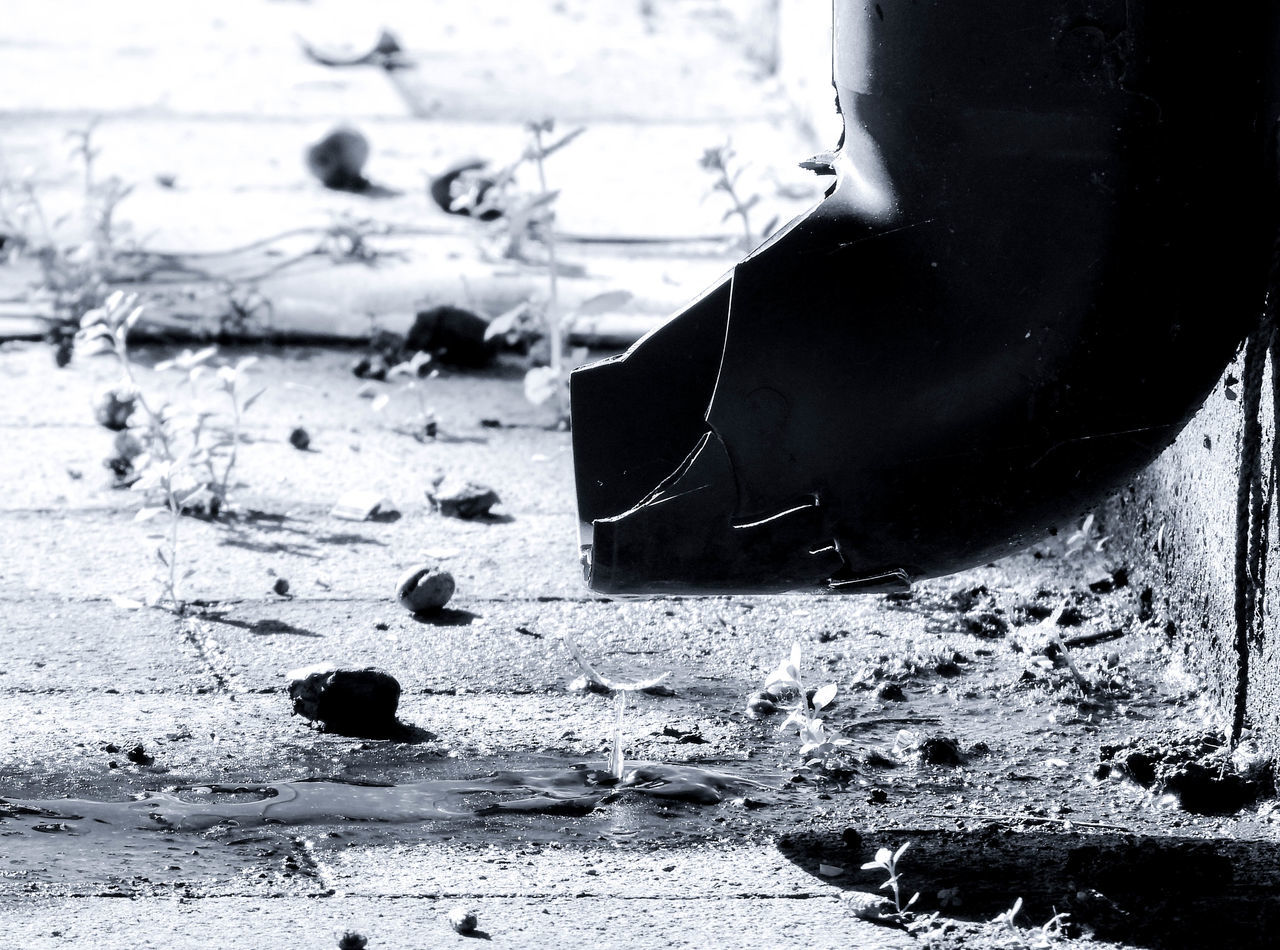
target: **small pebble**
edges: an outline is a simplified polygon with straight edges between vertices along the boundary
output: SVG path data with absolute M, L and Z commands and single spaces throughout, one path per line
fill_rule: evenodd
M 500 498 L 494 490 L 483 484 L 441 477 L 427 493 L 428 499 L 440 514 L 468 520 L 488 516 L 492 507 L 500 502 Z
M 768 693 L 762 691 L 751 694 L 747 703 L 747 714 L 753 718 L 763 718 L 775 714 L 778 708 L 774 697 Z
M 285 577 L 278 577 L 274 583 L 272 588 L 275 594 L 282 596 L 287 596 L 290 589 L 290 583 Z
M 360 191 L 368 187 L 368 182 L 363 176 L 362 171 L 368 158 L 370 149 L 367 138 L 357 130 L 349 127 L 338 127 L 307 149 L 305 157 L 308 170 L 327 187 L 332 189 Z
M 127 760 L 139 765 L 148 766 L 154 763 L 154 757 L 148 754 L 140 743 L 126 753 Z
M 338 943 L 338 950 L 364 950 L 368 943 L 367 938 L 356 932 L 348 931 L 343 934 Z
M 396 586 L 397 599 L 404 608 L 412 613 L 427 615 L 437 613 L 445 607 L 455 592 L 456 586 L 453 576 L 448 572 L 433 566 L 422 565 L 413 568 L 402 576 Z
M 301 427 L 296 427 L 291 432 L 289 436 L 289 443 L 296 449 L 300 451 L 306 451 L 310 446 L 310 437 L 308 431 Z
M 476 931 L 478 924 L 478 919 L 476 913 L 461 907 L 457 907 L 449 911 L 447 919 L 453 930 L 460 934 L 470 934 Z

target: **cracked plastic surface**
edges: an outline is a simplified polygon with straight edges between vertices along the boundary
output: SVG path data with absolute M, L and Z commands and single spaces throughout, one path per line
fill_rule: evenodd
M 1263 9 L 1209 15 L 1192 2 L 880 2 L 836 0 L 833 73 L 846 130 L 834 164 L 838 182 L 827 198 L 746 258 L 716 287 L 619 358 L 583 368 L 573 376 L 574 447 L 586 577 L 592 589 L 617 593 L 766 591 L 821 586 L 836 590 L 880 590 L 979 564 L 1032 543 L 1055 524 L 1075 517 L 1156 457 L 1194 412 L 1256 319 L 1264 293 L 1274 227 L 1271 119 L 1262 82 L 1275 31 Z

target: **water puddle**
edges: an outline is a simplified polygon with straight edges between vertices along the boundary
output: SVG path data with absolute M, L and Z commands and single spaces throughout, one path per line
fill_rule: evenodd
M 502 771 L 472 779 L 433 779 L 398 785 L 357 784 L 332 781 L 307 781 L 272 783 L 254 787 L 210 785 L 193 787 L 174 793 L 148 793 L 135 801 L 111 802 L 74 799 L 11 801 L 13 819 L 32 818 L 31 830 L 52 833 L 82 834 L 95 823 L 126 828 L 199 832 L 218 826 L 298 825 L 337 821 L 398 823 L 491 816 L 500 813 L 588 814 L 597 807 L 630 795 L 707 805 L 717 804 L 749 788 L 770 789 L 768 785 L 732 774 L 691 766 L 640 763 L 619 780 L 609 773 L 584 767 Z
M 279 782 L 253 786 L 207 785 L 144 793 L 130 801 L 0 799 L 0 881 L 118 884 L 123 889 L 217 881 L 248 875 L 305 878 L 292 855 L 296 836 L 410 840 L 474 840 L 479 844 L 561 840 L 566 836 L 615 841 L 650 840 L 658 829 L 669 836 L 678 823 L 689 836 L 712 834 L 721 803 L 767 802 L 775 787 L 740 775 L 694 766 L 634 763 L 620 781 L 609 772 L 582 766 L 506 770 L 469 778 L 435 778 L 394 785 L 364 784 L 326 780 Z

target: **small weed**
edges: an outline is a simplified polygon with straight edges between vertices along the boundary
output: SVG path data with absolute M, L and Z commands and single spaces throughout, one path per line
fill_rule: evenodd
M 664 673 L 655 678 L 625 683 L 610 679 L 599 672 L 584 655 L 573 636 L 568 630 L 563 630 L 562 638 L 571 655 L 582 671 L 582 675 L 570 687 L 614 696 L 614 716 L 609 764 L 610 773 L 620 781 L 625 769 L 624 730 L 624 718 L 627 693 L 646 692 L 661 695 L 673 695 L 668 687 L 663 685 L 670 673 Z
M 76 332 L 85 314 L 103 305 L 111 282 L 118 277 L 123 253 L 123 230 L 115 218 L 118 205 L 134 190 L 115 175 L 101 180 L 95 173 L 95 162 L 101 151 L 93 145 L 96 121 L 68 136 L 74 143 L 71 155 L 82 164 L 82 224 L 79 241 L 69 241 L 65 234 L 73 216 L 66 214 L 50 221 L 35 186 L 29 181 L 4 183 L 0 188 L 0 232 L 6 236 L 6 255 L 24 255 L 37 261 L 41 271 L 41 295 L 48 300 L 52 313 L 47 319 L 46 337 L 54 346 L 59 367 L 69 364 Z
M 1109 540 L 1110 536 L 1100 536 L 1095 529 L 1095 515 L 1091 512 L 1084 520 L 1079 528 L 1065 540 L 1064 555 L 1070 557 L 1084 553 L 1101 553 Z
M 555 204 L 560 192 L 549 188 L 545 165 L 548 158 L 568 145 L 586 130 L 580 126 L 551 141 L 555 121 L 549 118 L 526 124 L 527 143 L 520 156 L 491 176 L 478 167 L 464 174 L 456 182 L 451 206 L 468 210 L 475 219 L 487 218 L 486 233 L 501 246 L 500 257 L 538 264 L 546 269 L 548 283 L 546 299 L 527 301 L 494 319 L 485 338 L 541 335 L 548 342 L 547 366 L 534 366 L 526 373 L 525 397 L 536 404 L 551 403 L 562 426 L 568 424 L 567 373 L 565 361 L 568 315 L 562 313 L 558 281 L 563 269 L 559 260 L 555 223 Z M 518 173 L 523 166 L 533 167 L 537 184 L 536 191 L 521 190 L 517 182 Z M 539 241 L 546 257 L 536 258 L 527 247 L 530 237 Z
M 101 306 L 82 316 L 78 338 L 85 345 L 107 350 L 116 358 L 122 377 L 113 392 L 142 411 L 143 425 L 130 427 L 140 450 L 132 458 L 111 460 L 128 466 L 128 472 L 120 472 L 132 490 L 148 496 L 134 520 L 140 522 L 167 515 L 167 529 L 154 553 L 158 564 L 159 593 L 152 602 L 179 612 L 184 608 L 179 586 L 195 569 L 179 569 L 181 516 L 201 512 L 216 518 L 225 507 L 238 457 L 242 417 L 266 389 L 245 396 L 246 373 L 256 360 L 253 356 L 215 370 L 215 391 L 225 396 L 230 410 L 230 424 L 219 429 L 208 424 L 213 412 L 192 407 L 182 412 L 167 404 L 156 407 L 139 386 L 128 344 L 129 333 L 143 314 L 135 296 L 116 291 Z M 183 372 L 191 386 L 194 406 L 196 383 L 206 372 L 217 348 L 210 347 L 158 363 L 155 370 Z
M 835 765 L 843 748 L 850 744 L 850 740 L 834 735 L 828 730 L 822 716 L 829 711 L 835 699 L 837 688 L 835 684 L 828 684 L 809 693 L 803 686 L 801 668 L 801 646 L 794 643 L 788 659 L 780 664 L 765 681 L 764 689 L 774 695 L 794 693 L 797 697 L 795 706 L 779 727 L 781 731 L 793 726 L 797 728 L 801 745 L 800 754 L 805 760 L 805 766 L 811 768 L 830 769 Z
M 863 863 L 861 870 L 872 870 L 879 869 L 887 872 L 888 878 L 879 887 L 890 890 L 894 899 L 895 915 L 901 920 L 905 919 L 910 907 L 920 898 L 917 891 L 904 905 L 901 894 L 901 882 L 898 870 L 898 862 L 911 843 L 906 842 L 894 852 L 887 848 L 880 848 L 871 862 Z
M 748 165 L 734 165 L 737 154 L 729 141 L 722 145 L 705 149 L 699 163 L 704 170 L 716 176 L 710 192 L 724 192 L 732 205 L 724 214 L 721 220 L 725 222 L 736 216 L 743 230 L 742 250 L 750 250 L 771 233 L 777 222 L 776 216 L 758 233 L 752 228 L 750 214 L 761 199 L 761 195 L 755 192 L 745 197 L 740 193 L 740 180 Z
M 1023 901 L 1020 896 L 1009 909 L 992 919 L 991 926 L 1017 940 L 1016 944 L 1031 950 L 1049 950 L 1057 945 L 1058 938 L 1064 936 L 1063 930 L 1070 915 L 1066 913 L 1056 913 L 1044 924 L 1025 931 L 1015 922 L 1022 910 Z
M 437 433 L 438 422 L 434 409 L 428 405 L 425 390 L 425 380 L 437 378 L 438 370 L 428 368 L 432 359 L 430 354 L 419 350 L 408 360 L 392 366 L 387 372 L 387 379 L 403 379 L 397 394 L 407 397 L 413 395 L 418 413 L 410 433 L 417 439 L 424 442 L 433 439 Z M 373 399 L 370 409 L 379 413 L 388 406 L 394 394 L 382 393 Z

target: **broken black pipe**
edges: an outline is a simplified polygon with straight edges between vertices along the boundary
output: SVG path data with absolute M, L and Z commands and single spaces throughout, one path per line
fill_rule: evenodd
M 620 357 L 584 367 L 572 376 L 573 439 L 584 566 L 591 588 L 612 593 L 754 592 L 819 586 L 839 590 L 880 590 L 976 565 L 1036 542 L 1052 526 L 1078 515 L 1135 474 L 1170 443 L 1203 400 L 1259 317 L 1275 223 L 1273 109 L 1264 76 L 1279 51 L 1269 3 L 1210 10 L 1189 0 L 915 0 L 835 0 L 834 81 L 845 128 L 828 197 L 740 262 L 718 285 Z

